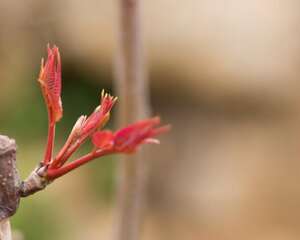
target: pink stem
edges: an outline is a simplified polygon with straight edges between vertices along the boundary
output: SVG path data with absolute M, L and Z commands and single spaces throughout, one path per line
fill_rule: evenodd
M 66 142 L 62 149 L 59 152 L 49 167 L 52 168 L 57 168 L 61 166 L 67 161 L 68 157 L 70 157 L 70 155 L 69 153 L 66 157 L 66 154 L 68 150 L 72 145 L 73 138 L 71 137 L 73 136 L 69 136 L 69 137 Z M 72 154 L 76 149 L 71 153 Z
M 52 162 L 50 167 L 54 167 L 52 168 L 58 167 L 59 163 L 60 163 L 62 158 L 66 152 L 67 150 L 70 146 L 71 142 L 69 142 L 67 141 L 66 143 L 60 151 Z
M 51 168 L 47 170 L 47 178 L 50 180 L 52 180 L 64 175 L 69 172 L 90 161 L 96 158 L 113 153 L 113 150 L 111 149 L 106 149 L 102 150 L 98 150 L 90 153 L 62 167 L 57 169 L 51 169 Z
M 53 162 L 50 166 L 51 169 L 53 169 L 61 167 L 71 156 L 87 139 L 90 134 L 86 134 L 84 135 L 72 145 L 72 139 L 68 139 L 66 143 L 62 149 L 53 161 Z
M 61 167 L 71 156 L 80 146 L 85 140 L 86 139 L 81 139 L 83 140 L 80 140 L 73 145 L 70 145 L 70 144 L 64 147 L 63 148 L 62 150 L 55 159 L 51 165 L 50 168 L 53 169 Z
M 48 127 L 48 136 L 46 148 L 43 164 L 48 164 L 51 160 L 53 152 L 54 141 L 55 137 L 55 121 L 53 120 L 52 113 L 50 111 L 52 110 L 49 110 L 48 115 L 49 122 Z

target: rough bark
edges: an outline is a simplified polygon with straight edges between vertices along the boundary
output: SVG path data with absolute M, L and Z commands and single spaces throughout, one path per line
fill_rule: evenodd
M 5 136 L 0 136 L 0 220 L 7 218 L 13 215 L 16 211 L 18 207 L 20 198 L 19 193 L 19 188 L 20 182 L 18 173 L 16 167 L 16 146 L 15 141 Z
M 0 240 L 11 240 L 11 232 L 10 228 L 9 217 L 13 215 L 16 211 L 18 207 L 20 198 L 19 193 L 19 186 L 20 182 L 18 173 L 16 167 L 16 146 L 15 141 L 5 136 L 0 135 Z
M 119 126 L 123 126 L 141 119 L 147 117 L 149 112 L 148 95 L 148 83 L 146 78 L 142 43 L 141 38 L 141 26 L 140 17 L 141 11 L 140 0 L 119 0 L 119 24 L 118 49 L 116 67 L 116 84 L 117 94 L 120 98 L 118 113 Z M 140 238 L 140 234 L 143 211 L 145 203 L 145 197 L 146 175 L 147 163 L 144 158 L 142 151 L 137 154 L 128 156 L 122 156 L 119 163 L 117 198 L 117 213 L 115 234 L 115 240 L 136 240 Z

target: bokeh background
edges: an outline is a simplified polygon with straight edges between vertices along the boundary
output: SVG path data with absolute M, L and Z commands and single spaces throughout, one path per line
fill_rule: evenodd
M 149 240 L 201 240 L 295 240 L 300 238 L 300 127 L 300 93 L 300 2 L 295 0 L 188 0 L 184 1 L 168 0 L 143 1 L 142 22 L 147 64 L 151 86 L 151 100 L 153 113 L 161 115 L 164 121 L 173 124 L 172 132 L 162 138 L 161 146 L 146 146 L 152 151 L 148 197 L 148 207 L 142 239 Z M 83 113 L 88 114 L 98 105 L 100 90 L 104 88 L 114 92 L 113 83 L 117 28 L 117 1 L 91 0 L 17 1 L 0 0 L 0 132 L 16 139 L 18 146 L 18 164 L 22 178 L 26 177 L 43 155 L 47 132 L 47 115 L 37 81 L 41 57 L 46 55 L 45 47 L 47 43 L 56 43 L 60 48 L 63 64 L 63 90 L 64 118 L 58 125 L 56 147 L 60 147 L 77 117 Z M 17 214 L 11 220 L 17 239 L 44 240 L 110 239 L 112 229 L 115 201 L 116 156 L 97 160 L 52 183 L 47 190 L 23 200 Z M 108 126 L 114 128 L 114 118 Z M 85 146 L 81 153 L 88 150 L 89 146 Z

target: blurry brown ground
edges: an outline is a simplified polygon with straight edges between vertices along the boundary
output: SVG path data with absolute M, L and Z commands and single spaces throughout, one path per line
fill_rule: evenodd
M 162 116 L 164 121 L 173 124 L 173 131 L 163 139 L 161 146 L 151 146 L 151 174 L 149 192 L 149 206 L 143 240 L 173 240 L 181 239 L 230 240 L 292 240 L 300 238 L 300 139 L 299 116 L 300 89 L 300 2 L 291 0 L 283 1 L 267 0 L 241 1 L 191 0 L 185 1 L 165 0 L 144 1 L 143 12 L 143 23 L 148 65 L 150 75 L 153 112 Z M 46 115 L 36 82 L 41 54 L 45 55 L 45 46 L 48 42 L 59 44 L 63 56 L 63 66 L 65 117 L 59 128 L 58 142 L 62 143 L 73 122 L 82 112 L 87 113 L 97 105 L 100 88 L 112 88 L 117 12 L 116 1 L 93 0 L 89 1 L 7 1 L 1 0 L 0 5 L 0 132 L 16 138 L 19 146 L 18 162 L 24 178 L 41 158 L 46 134 Z M 100 160 L 56 182 L 46 191 L 23 201 L 20 210 L 13 220 L 13 227 L 28 239 L 87 239 L 109 239 L 112 231 L 114 204 L 113 186 L 115 159 Z

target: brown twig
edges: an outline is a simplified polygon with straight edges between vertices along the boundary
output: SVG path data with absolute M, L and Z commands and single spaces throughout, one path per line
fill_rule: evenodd
M 116 67 L 116 82 L 117 94 L 120 98 L 119 109 L 119 125 L 126 125 L 142 118 L 147 117 L 149 113 L 148 94 L 148 84 L 145 72 L 143 50 L 141 38 L 141 24 L 140 17 L 141 11 L 140 0 L 119 0 L 119 25 L 118 48 Z M 146 163 L 142 158 L 142 151 L 136 155 L 127 157 L 122 157 L 119 164 L 117 198 L 117 213 L 115 235 L 115 240 L 135 240 L 139 239 L 143 211 L 145 200 L 146 172 Z
M 18 173 L 16 169 L 16 146 L 15 141 L 5 136 L 0 135 L 0 240 L 11 240 L 11 232 L 9 220 L 9 217 L 13 215 L 16 211 L 18 207 L 20 197 L 18 192 L 20 182 Z

